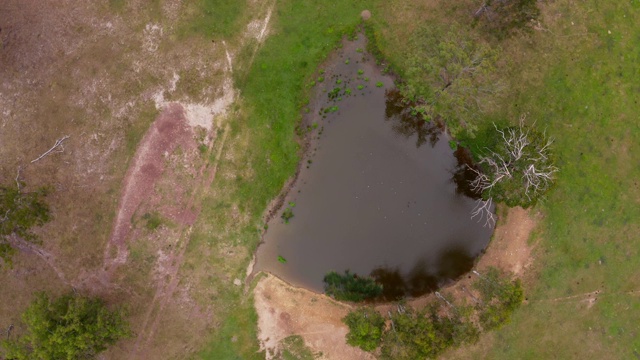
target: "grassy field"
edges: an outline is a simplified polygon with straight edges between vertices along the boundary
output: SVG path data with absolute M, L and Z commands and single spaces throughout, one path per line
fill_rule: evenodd
M 77 67 L 73 60 L 51 56 L 57 68 L 75 68 L 83 86 L 72 85 L 66 73 L 42 76 L 44 86 L 14 106 L 30 124 L 26 132 L 17 121 L 3 135 L 18 140 L 2 144 L 7 160 L 0 165 L 7 181 L 12 181 L 25 144 L 38 144 L 27 149 L 28 161 L 68 129 L 73 130 L 78 154 L 93 151 L 64 166 L 62 158 L 23 174 L 35 186 L 57 178 L 56 183 L 74 185 L 69 196 L 65 186 L 51 197 L 59 217 L 46 230 L 68 276 L 96 266 L 109 231 L 125 167 L 157 111 L 149 101 L 139 101 L 131 112 L 116 118 L 114 114 L 142 92 L 171 79 L 170 67 L 185 74 L 194 67 L 180 56 L 188 49 L 195 58 L 210 59 L 214 50 L 197 53 L 213 40 L 237 44 L 251 16 L 273 5 L 269 35 L 256 53 L 255 46 L 241 46 L 235 55 L 233 80 L 241 95 L 231 109 L 226 124 L 218 129 L 210 161 L 217 164 L 217 175 L 212 187 L 201 194 L 202 211 L 192 232 L 180 275 L 180 284 L 194 301 L 213 311 L 212 330 L 196 357 L 203 359 L 262 359 L 256 338 L 256 316 L 251 296 L 232 281 L 244 278 L 246 267 L 260 239 L 264 210 L 296 170 L 300 149 L 296 132 L 312 78 L 343 35 L 352 32 L 360 22 L 360 10 L 370 9 L 378 47 L 400 75 L 405 74 L 402 60 L 407 54 L 407 40 L 421 26 L 428 24 L 467 23 L 476 1 L 398 0 L 311 1 L 283 0 L 259 5 L 249 1 L 194 0 L 186 3 L 175 30 L 161 45 L 158 55 L 149 56 L 126 43 L 118 51 L 135 54 L 147 70 L 133 74 L 133 60 L 104 57 L 119 40 L 117 33 L 83 49 L 84 67 Z M 448 354 L 450 358 L 527 359 L 556 358 L 640 358 L 640 224 L 640 103 L 640 36 L 640 1 L 611 2 L 558 0 L 544 3 L 538 30 L 498 42 L 469 27 L 470 34 L 502 48 L 499 71 L 507 90 L 478 121 L 478 137 L 467 140 L 473 148 L 481 145 L 492 122 L 515 122 L 522 114 L 555 139 L 555 151 L 560 171 L 556 187 L 536 209 L 544 214 L 532 242 L 535 246 L 533 267 L 524 276 L 527 301 L 508 326 L 483 338 L 480 343 Z M 40 263 L 22 254 L 21 259 L 43 276 L 26 281 L 6 275 L 8 288 L 0 312 L 6 320 L 17 321 L 15 311 L 27 303 L 34 288 L 57 292 L 62 288 Z M 139 299 L 127 299 L 139 314 L 151 295 L 147 279 L 155 260 L 144 246 L 132 249 L 131 271 L 140 273 L 130 288 L 140 287 Z M 79 93 L 82 88 L 91 89 L 96 70 L 117 69 L 100 74 L 106 84 L 100 93 L 118 89 L 107 109 L 101 102 L 85 104 L 77 99 L 98 97 Z M 122 34 L 145 29 L 147 21 L 164 21 L 162 2 L 153 0 L 137 22 L 119 28 Z M 100 146 L 90 147 L 94 131 L 117 134 L 114 153 L 103 158 L 100 151 L 109 147 L 110 138 L 96 135 Z M 129 14 L 128 1 L 110 0 L 108 10 L 116 14 Z M 296 339 L 290 339 L 292 348 L 284 357 L 309 356 Z M 158 342 L 175 336 L 169 316 Z M 183 92 L 203 97 L 197 83 Z M 98 184 L 104 174 L 108 181 L 85 190 L 84 184 Z M 96 172 L 86 170 L 92 163 L 103 164 Z M 91 250 L 78 257 L 81 239 L 84 247 Z M 216 71 L 209 70 L 212 79 L 222 79 Z M 163 61 L 162 54 L 172 54 L 171 61 Z M 145 38 L 140 34 L 135 41 L 144 45 Z M 87 171 L 84 177 L 67 175 Z M 84 222 L 76 231 L 77 218 Z M 52 100 L 50 93 L 64 99 Z M 38 116 L 27 117 L 29 110 Z
M 527 119 L 556 139 L 554 148 L 560 170 L 557 185 L 538 209 L 544 213 L 544 219 L 532 241 L 535 245 L 533 269 L 525 275 L 528 302 L 516 315 L 512 323 L 478 345 L 450 354 L 451 358 L 502 358 L 506 359 L 577 358 L 631 358 L 640 356 L 640 257 L 639 250 L 640 186 L 637 181 L 640 174 L 640 124 L 638 120 L 640 89 L 638 85 L 640 2 L 557 1 L 542 5 L 543 15 L 539 29 L 528 35 L 514 37 L 496 45 L 503 47 L 504 60 L 500 69 L 508 86 L 507 93 L 490 112 L 478 119 L 481 127 L 496 121 L 516 121 L 521 114 L 528 114 Z M 391 16 L 380 21 L 379 44 L 391 61 L 403 55 L 398 39 L 410 36 L 411 28 L 425 19 L 406 11 L 407 2 L 395 1 L 388 4 Z M 434 2 L 424 2 L 424 8 L 433 10 L 425 21 L 448 21 L 452 14 L 458 19 L 465 14 L 464 7 L 433 7 Z M 485 140 L 480 135 L 475 141 L 479 145 Z
M 560 1 L 544 5 L 540 30 L 500 42 L 504 55 L 500 67 L 508 91 L 490 111 L 478 120 L 481 129 L 494 122 L 515 122 L 521 114 L 528 114 L 528 121 L 543 129 L 556 140 L 554 148 L 561 171 L 555 188 L 537 209 L 543 212 L 544 218 L 533 241 L 536 247 L 534 267 L 525 277 L 528 301 L 510 325 L 484 339 L 480 344 L 451 353 L 450 357 L 539 359 L 544 358 L 628 358 L 640 352 L 640 316 L 638 260 L 638 220 L 640 213 L 639 158 L 640 130 L 637 118 L 640 108 L 637 99 L 640 89 L 637 84 L 640 42 L 636 34 L 640 23 L 638 1 L 619 4 Z M 305 83 L 342 34 L 357 24 L 359 11 L 374 4 L 363 2 L 335 5 L 283 1 L 276 3 L 273 32 L 256 57 L 251 67 L 236 75 L 236 81 L 243 94 L 243 108 L 232 128 L 232 135 L 243 140 L 240 159 L 220 165 L 229 167 L 249 165 L 251 175 L 232 179 L 219 187 L 232 190 L 228 196 L 212 198 L 211 215 L 236 203 L 250 217 L 244 226 L 234 226 L 228 235 L 252 250 L 255 246 L 262 211 L 294 171 L 298 157 L 294 131 L 305 96 Z M 469 15 L 464 3 L 442 6 L 433 1 L 413 2 L 397 0 L 374 6 L 374 26 L 382 52 L 402 75 L 403 40 L 425 22 L 447 23 L 451 19 Z M 251 340 L 255 330 L 249 324 L 256 318 L 251 307 L 243 305 L 228 312 L 222 326 L 201 358 L 212 358 L 223 353 L 227 359 L 262 357 L 255 353 L 256 345 L 229 341 L 235 335 Z M 596 292 L 597 301 L 591 303 L 588 293 Z M 251 54 L 240 54 L 245 64 Z M 240 261 L 237 272 L 241 272 L 244 262 Z
M 535 255 L 535 281 L 530 281 L 529 302 L 517 315 L 512 325 L 497 334 L 492 357 L 529 359 L 550 358 L 629 358 L 640 356 L 640 259 L 638 235 L 640 214 L 640 155 L 639 88 L 637 83 L 640 59 L 640 39 L 637 35 L 640 22 L 640 2 L 615 3 L 591 1 L 577 3 L 560 1 L 545 9 L 548 31 L 534 34 L 535 41 L 512 71 L 514 93 L 505 100 L 504 116 L 514 119 L 518 112 L 528 112 L 530 119 L 556 139 L 555 148 L 560 169 L 556 187 L 542 207 L 545 217 Z M 588 306 L 588 297 L 578 295 L 598 291 L 594 305 Z M 551 299 L 578 296 L 564 301 Z M 540 81 L 522 81 L 539 76 Z
M 299 158 L 299 146 L 296 133 L 308 89 L 306 85 L 312 78 L 323 60 L 338 44 L 343 35 L 354 30 L 360 20 L 359 13 L 371 3 L 367 1 L 341 2 L 303 2 L 291 0 L 276 2 L 272 14 L 269 36 L 256 55 L 250 50 L 241 51 L 236 58 L 235 84 L 243 95 L 230 122 L 227 154 L 218 167 L 219 174 L 208 198 L 204 199 L 205 206 L 201 215 L 202 223 L 194 232 L 187 257 L 192 264 L 207 263 L 208 281 L 215 283 L 232 273 L 242 278 L 248 262 L 260 239 L 259 234 L 263 226 L 262 217 L 267 205 L 281 190 L 284 184 L 295 172 Z M 198 357 L 205 359 L 264 359 L 264 354 L 257 353 L 256 316 L 251 300 L 238 288 L 220 286 L 216 299 L 221 324 L 212 336 L 212 341 Z M 238 256 L 232 259 L 225 253 L 204 259 L 202 255 L 213 242 L 219 247 L 226 243 Z M 229 216 L 230 211 L 238 211 L 236 220 Z M 220 237 L 211 238 L 211 231 Z

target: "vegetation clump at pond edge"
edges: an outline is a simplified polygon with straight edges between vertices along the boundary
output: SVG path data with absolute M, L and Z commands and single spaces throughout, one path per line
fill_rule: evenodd
M 498 328 L 509 322 L 512 314 L 520 305 L 524 299 L 522 287 L 519 280 L 515 280 L 491 267 L 486 274 L 480 276 L 473 286 L 477 293 L 474 297 L 475 304 L 458 303 L 436 292 L 439 301 L 432 302 L 420 310 L 414 309 L 402 303 L 397 304 L 395 311 L 388 313 L 388 320 L 381 314 L 371 308 L 359 308 L 350 312 L 342 321 L 350 328 L 346 338 L 348 343 L 353 346 L 357 346 L 366 351 L 373 351 L 379 347 L 380 359 L 399 360 L 411 360 L 421 358 L 435 358 L 447 349 L 469 343 L 477 342 L 481 332 Z
M 382 285 L 376 282 L 373 278 L 361 277 L 347 270 L 342 274 L 332 271 L 326 274 L 324 278 L 325 288 L 325 293 L 337 300 L 346 301 L 357 302 L 375 298 L 381 295 L 383 290 Z

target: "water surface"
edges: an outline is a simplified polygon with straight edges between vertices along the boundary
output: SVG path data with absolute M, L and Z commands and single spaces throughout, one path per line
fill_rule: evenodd
M 441 130 L 412 113 L 410 107 L 402 103 L 390 77 L 382 74 L 372 61 L 364 61 L 368 55 L 359 52 L 366 46 L 363 39 L 354 42 L 348 41 L 334 57 L 318 85 L 307 120 L 314 138 L 298 179 L 287 196 L 285 204 L 294 203 L 292 219 L 287 224 L 279 216 L 284 208 L 270 221 L 257 255 L 255 271 L 266 270 L 295 285 L 322 292 L 324 275 L 331 270 L 341 272 L 348 269 L 360 275 L 371 275 L 384 285 L 384 297 L 389 300 L 407 296 L 417 296 L 433 290 L 469 271 L 475 259 L 488 243 L 492 230 L 469 216 L 475 204 L 474 195 L 465 185 L 470 174 L 462 162 L 468 161 L 462 149 L 454 153 L 445 134 Z

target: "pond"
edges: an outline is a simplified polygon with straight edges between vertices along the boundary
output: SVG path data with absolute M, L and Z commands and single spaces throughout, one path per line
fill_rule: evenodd
M 463 149 L 453 150 L 446 133 L 436 126 L 421 119 L 403 102 L 394 87 L 392 77 L 382 74 L 372 58 L 364 50 L 366 42 L 361 35 L 357 41 L 346 41 L 328 62 L 315 87 L 306 122 L 312 139 L 297 179 L 285 197 L 284 205 L 270 221 L 257 253 L 254 271 L 267 271 L 294 285 L 318 292 L 323 292 L 323 276 L 330 271 L 350 271 L 362 276 L 370 275 L 383 284 L 385 300 L 422 295 L 450 282 L 471 270 L 475 259 L 487 245 L 493 230 L 470 216 L 478 198 L 466 185 L 471 174 L 464 164 L 469 160 Z M 280 215 L 288 209 L 293 216 L 286 222 Z

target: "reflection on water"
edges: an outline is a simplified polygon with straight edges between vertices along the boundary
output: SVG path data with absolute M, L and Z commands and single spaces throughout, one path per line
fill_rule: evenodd
M 457 164 L 452 176 L 452 180 L 456 185 L 456 193 L 463 195 L 476 200 L 481 198 L 481 192 L 477 191 L 470 185 L 477 175 L 472 169 L 479 170 L 476 164 L 474 164 L 471 153 L 466 148 L 458 147 L 454 154 L 457 160 Z
M 433 148 L 444 130 L 434 122 L 427 122 L 418 114 L 413 111 L 414 104 L 403 98 L 398 89 L 391 89 L 386 92 L 386 101 L 385 120 L 392 123 L 392 129 L 397 133 L 402 135 L 406 138 L 416 137 L 416 147 L 420 147 L 428 141 Z
M 456 248 L 452 248 L 442 253 L 437 264 L 429 264 L 428 260 L 424 258 L 419 259 L 407 273 L 402 273 L 398 267 L 379 267 L 373 270 L 370 275 L 378 282 L 383 285 L 383 291 L 382 298 L 386 301 L 391 301 L 398 300 L 407 296 L 416 296 L 435 291 L 447 282 L 457 278 L 471 270 L 474 262 L 474 257 L 470 256 L 464 249 Z

